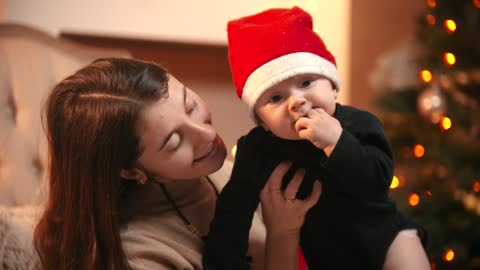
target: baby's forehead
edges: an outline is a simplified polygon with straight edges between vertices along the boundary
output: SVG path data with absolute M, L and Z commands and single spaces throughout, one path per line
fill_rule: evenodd
M 283 87 L 281 86 L 290 85 L 296 85 L 304 82 L 310 80 L 318 79 L 322 79 L 329 80 L 326 76 L 320 74 L 308 73 L 303 73 L 301 74 L 296 74 L 296 75 L 281 79 L 270 87 L 264 90 L 262 94 L 258 97 L 260 98 L 263 96 L 267 93 L 272 91 L 281 89 Z

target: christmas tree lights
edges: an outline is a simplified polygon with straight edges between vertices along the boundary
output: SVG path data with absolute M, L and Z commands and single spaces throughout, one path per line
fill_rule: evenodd
M 432 268 L 436 270 L 456 269 L 467 270 L 480 269 L 480 4 L 480 0 L 426 0 L 425 10 L 418 18 L 419 25 L 416 44 L 402 47 L 386 55 L 372 75 L 374 79 L 374 87 L 382 91 L 377 100 L 377 104 L 382 111 L 381 117 L 394 151 L 396 178 L 401 180 L 392 180 L 390 191 L 391 196 L 405 213 L 427 229 L 429 237 L 427 249 Z M 416 75 L 416 82 L 410 75 L 413 71 Z

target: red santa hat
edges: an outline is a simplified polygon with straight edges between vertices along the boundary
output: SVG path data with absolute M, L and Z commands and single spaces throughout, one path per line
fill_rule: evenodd
M 277 8 L 268 10 L 252 15 L 229 21 L 227 26 L 228 36 L 229 59 L 233 79 L 237 94 L 248 106 L 252 114 L 256 102 L 263 92 L 270 87 L 286 79 L 299 74 L 320 74 L 331 80 L 338 91 L 340 84 L 334 56 L 329 52 L 321 38 L 313 30 L 312 16 L 298 7 L 294 7 L 290 9 Z

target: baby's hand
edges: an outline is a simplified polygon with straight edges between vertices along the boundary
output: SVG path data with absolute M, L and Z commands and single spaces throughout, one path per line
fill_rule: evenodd
M 300 138 L 308 140 L 317 147 L 324 150 L 327 156 L 330 155 L 337 143 L 343 130 L 338 120 L 331 116 L 321 108 L 316 108 L 310 110 L 307 114 L 296 121 L 295 126 L 296 131 Z

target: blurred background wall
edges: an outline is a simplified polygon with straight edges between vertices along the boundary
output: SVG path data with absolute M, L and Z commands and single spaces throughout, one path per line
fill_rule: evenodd
M 4 8 L 5 10 L 5 5 L 4 0 L 0 0 L 0 21 L 1 23 L 4 19 L 4 12 L 5 14 Z
M 350 48 L 351 52 L 350 67 L 350 83 L 351 87 L 350 96 L 351 103 L 356 106 L 368 110 L 375 111 L 374 105 L 372 104 L 375 94 L 369 82 L 370 74 L 381 57 L 387 52 L 400 46 L 407 41 L 414 40 L 417 23 L 416 17 L 425 6 L 425 1 L 413 0 L 393 1 L 371 0 L 363 0 L 361 1 L 351 1 L 351 39 Z

